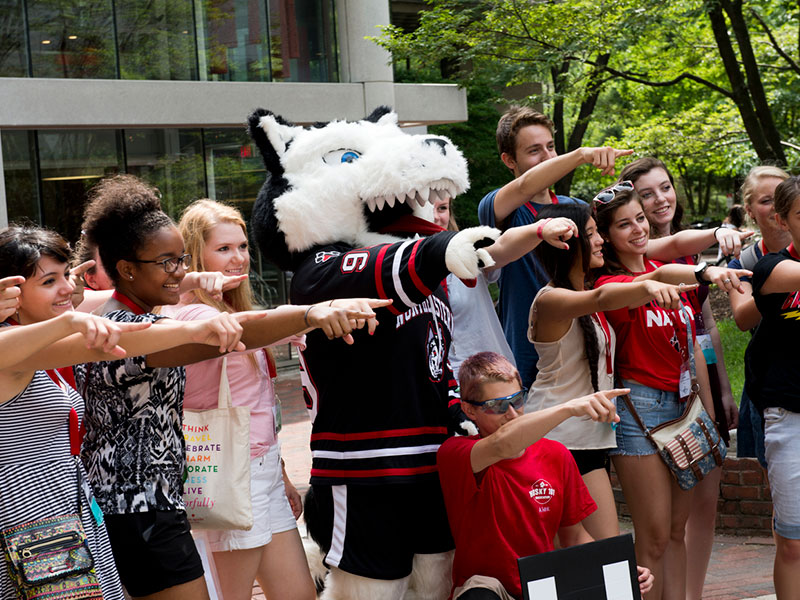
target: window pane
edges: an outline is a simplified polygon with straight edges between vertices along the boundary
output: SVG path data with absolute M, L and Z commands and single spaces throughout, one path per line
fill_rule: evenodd
M 127 161 L 127 172 L 143 179 L 158 188 L 162 195 L 162 208 L 176 220 L 185 206 L 197 199 L 205 196 L 205 178 L 202 149 L 202 139 L 200 130 L 157 129 L 131 129 L 124 132 L 125 145 Z
M 29 0 L 27 4 L 30 34 L 31 56 L 34 77 L 63 78 L 116 78 L 116 71 L 111 0 Z
M 253 205 L 257 195 L 266 178 L 266 172 L 259 152 L 246 133 L 238 129 L 204 129 L 209 192 L 210 198 L 236 206 L 242 213 L 246 222 L 250 223 Z M 259 253 L 254 250 L 251 254 L 251 282 L 259 304 L 270 306 L 287 303 L 286 282 L 284 274 L 271 264 L 262 261 Z
M 103 177 L 120 173 L 122 164 L 118 141 L 118 132 L 114 130 L 69 130 L 65 131 L 39 131 L 38 136 L 43 208 L 44 206 L 43 224 L 56 230 L 73 243 L 79 238 L 83 209 L 89 188 Z
M 22 4 L 21 0 L 0 0 L 0 76 L 7 77 L 27 77 L 27 66 Z
M 121 76 L 124 79 L 191 80 L 197 79 L 197 63 L 195 50 L 194 27 L 192 2 L 167 0 L 127 0 L 116 4 L 117 25 Z
M 269 0 L 270 14 L 270 33 L 272 53 L 272 80 L 277 81 L 322 82 L 338 82 L 338 73 L 336 52 L 334 11 L 333 2 L 329 0 Z
M 264 0 L 257 2 L 250 0 L 229 0 L 218 3 L 203 3 L 198 26 L 198 46 L 207 80 L 232 81 L 269 81 L 270 74 L 267 20 Z
M 2 142 L 3 166 L 3 175 L 5 179 L 5 189 L 9 222 L 27 219 L 40 224 L 40 218 L 35 179 L 35 170 L 33 145 L 34 133 L 30 131 L 14 131 L 4 130 L 0 135 Z

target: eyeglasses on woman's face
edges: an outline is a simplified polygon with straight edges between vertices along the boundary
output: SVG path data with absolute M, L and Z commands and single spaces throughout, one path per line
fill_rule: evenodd
M 144 263 L 160 265 L 163 269 L 165 273 L 170 274 L 175 273 L 180 266 L 185 270 L 190 267 L 192 255 L 190 254 L 184 254 L 177 257 L 168 258 L 161 260 L 151 260 L 131 259 L 131 262 Z

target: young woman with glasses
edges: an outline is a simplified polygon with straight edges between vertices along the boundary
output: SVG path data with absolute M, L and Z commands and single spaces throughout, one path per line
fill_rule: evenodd
M 123 585 L 133 597 L 207 599 L 201 561 L 190 534 L 182 497 L 185 462 L 182 426 L 182 407 L 185 378 L 184 365 L 219 356 L 218 352 L 196 345 L 115 361 L 92 363 L 76 367 L 76 381 L 87 402 L 87 431 L 82 450 L 100 505 L 106 515 L 109 536 Z M 159 322 L 163 317 L 152 313 L 155 306 L 176 304 L 180 299 L 181 283 L 190 260 L 181 235 L 169 217 L 161 211 L 157 191 L 134 177 L 121 175 L 101 182 L 92 190 L 83 225 L 88 241 L 98 247 L 101 260 L 115 286 L 114 294 L 102 309 L 106 317 L 118 322 Z M 259 313 L 221 313 L 215 318 L 228 330 L 241 336 L 245 346 L 260 347 L 301 331 L 321 326 L 329 338 L 347 336 L 353 328 L 375 319 L 370 307 L 384 304 L 355 299 L 341 309 L 323 305 L 281 307 Z
M 91 510 L 93 499 L 87 488 L 78 484 L 78 472 L 84 481 L 89 480 L 82 464 L 76 465 L 71 453 L 71 443 L 80 446 L 79 424 L 84 418 L 84 401 L 71 384 L 71 365 L 85 361 L 118 360 L 127 355 L 159 352 L 175 346 L 197 343 L 211 344 L 215 353 L 220 345 L 226 350 L 237 347 L 238 335 L 229 336 L 213 319 L 188 323 L 174 322 L 151 328 L 148 323 L 115 323 L 105 318 L 72 311 L 73 286 L 69 265 L 69 245 L 58 233 L 34 227 L 12 226 L 0 231 L 0 318 L 4 321 L 0 329 L 0 495 L 0 530 L 39 519 L 79 512 L 77 498 L 81 498 L 81 523 L 88 542 L 104 598 L 122 600 L 124 596 L 104 524 Z M 0 569 L 0 598 L 17 596 L 6 569 Z
M 617 448 L 610 452 L 632 516 L 635 530 L 637 561 L 654 571 L 656 583 L 648 600 L 665 598 L 685 600 L 686 578 L 686 549 L 684 543 L 684 532 L 693 492 L 681 490 L 625 405 L 619 403 L 620 424 L 616 431 Z M 617 333 L 616 374 L 624 386 L 631 389 L 630 398 L 640 417 L 649 428 L 681 415 L 683 408 L 679 396 L 688 396 L 688 390 L 678 388 L 690 351 L 695 353 L 700 395 L 706 410 L 713 415 L 705 361 L 697 343 L 687 348 L 687 326 L 682 313 L 649 303 L 630 311 L 626 308 L 607 312 L 606 317 Z M 604 261 L 596 287 L 643 278 L 654 278 L 674 284 L 715 283 L 723 289 L 742 291 L 738 277 L 750 272 L 725 268 L 674 264 L 663 265 L 647 258 L 650 226 L 631 182 L 622 182 L 598 195 L 594 201 L 595 217 L 598 230 L 604 241 Z M 695 328 L 691 313 L 689 327 Z M 683 294 L 684 306 L 689 303 Z

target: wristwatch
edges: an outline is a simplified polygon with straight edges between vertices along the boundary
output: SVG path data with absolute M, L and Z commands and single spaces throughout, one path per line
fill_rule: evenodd
M 699 284 L 704 285 L 709 285 L 711 281 L 705 280 L 704 275 L 709 266 L 706 261 L 702 261 L 695 266 L 694 273 L 696 279 Z

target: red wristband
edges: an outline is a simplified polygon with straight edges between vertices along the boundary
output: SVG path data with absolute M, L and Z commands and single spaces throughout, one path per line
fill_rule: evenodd
M 539 225 L 537 229 L 537 237 L 541 240 L 543 240 L 543 234 L 542 236 L 544 225 L 552 219 L 549 218 L 545 218 Z

